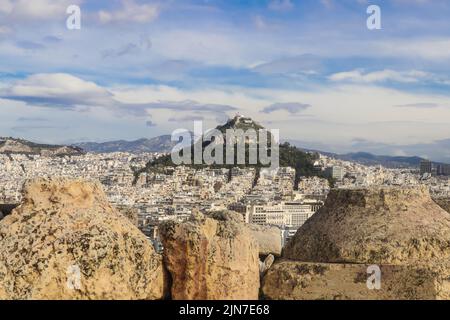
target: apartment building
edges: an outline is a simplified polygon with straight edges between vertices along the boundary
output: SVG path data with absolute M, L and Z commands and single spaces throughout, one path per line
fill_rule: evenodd
M 264 225 L 265 224 L 283 226 L 290 226 L 298 228 L 302 225 L 323 205 L 323 201 L 312 199 L 306 199 L 301 201 L 297 201 L 274 203 L 251 205 L 247 206 L 246 214 L 245 218 L 247 223 L 251 223 Z

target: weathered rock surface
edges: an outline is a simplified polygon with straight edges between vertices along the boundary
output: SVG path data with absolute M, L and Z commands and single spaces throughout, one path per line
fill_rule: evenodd
M 204 300 L 221 299 L 225 300 L 232 299 L 258 299 L 259 283 L 259 270 L 258 245 L 248 229 L 236 216 L 228 212 L 219 212 L 207 217 L 197 212 L 188 222 L 180 223 L 172 221 L 164 223 L 160 228 L 164 250 L 164 260 L 172 278 L 171 294 L 173 299 Z
M 22 204 L 0 222 L 0 299 L 158 299 L 164 296 L 165 280 L 161 257 L 155 253 L 152 247 L 143 234 L 107 202 L 106 198 L 99 184 L 76 180 L 54 179 L 38 179 L 25 184 Z
M 337 264 L 309 263 L 293 261 L 283 261 L 274 265 L 267 273 L 262 286 L 262 290 L 266 299 L 299 300 L 333 300 L 337 299 L 348 300 L 370 300 L 385 299 L 392 300 L 433 299 L 450 299 L 450 286 L 449 273 L 445 274 L 440 270 L 431 270 L 429 267 L 392 265 L 380 265 L 381 275 L 380 279 L 381 289 L 369 289 L 367 282 L 370 276 L 367 272 L 368 264 Z
M 278 227 L 274 226 L 262 226 L 254 224 L 247 224 L 253 236 L 257 240 L 259 247 L 259 255 L 265 256 L 271 254 L 275 256 L 280 256 L 282 249 L 281 235 L 281 231 Z
M 138 211 L 136 208 L 123 206 L 119 206 L 118 208 L 117 206 L 117 210 L 123 215 L 136 227 L 138 227 L 138 220 L 139 222 L 138 215 Z
M 434 199 L 434 200 L 438 205 L 449 213 L 450 213 L 450 198 L 446 198 L 444 199 Z
M 235 211 L 228 210 L 225 210 L 221 211 L 216 211 L 210 212 L 206 215 L 216 220 L 223 221 L 232 221 L 238 223 L 244 223 L 244 218 L 242 214 Z M 201 212 L 200 215 L 201 217 Z
M 426 188 L 392 188 L 378 187 L 369 189 L 340 189 L 331 191 L 326 201 L 325 206 L 302 226 L 283 251 L 283 261 L 274 264 L 264 277 L 262 289 L 265 298 L 272 299 L 450 299 L 450 215 L 431 200 Z M 368 289 L 367 282 L 370 276 L 367 269 L 368 265 L 377 265 L 381 270 L 381 289 Z
M 306 262 L 366 263 L 391 264 L 417 264 L 425 261 L 429 263 L 450 260 L 450 215 L 431 199 L 427 188 L 375 188 L 367 190 L 361 189 L 339 189 L 331 191 L 323 208 L 310 219 L 299 229 L 294 237 L 287 245 L 283 253 L 284 258 Z

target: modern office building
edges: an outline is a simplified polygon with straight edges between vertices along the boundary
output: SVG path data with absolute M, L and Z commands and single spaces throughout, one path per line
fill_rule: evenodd
M 440 164 L 438 165 L 437 166 L 437 175 L 441 175 L 448 176 L 450 175 L 450 164 Z
M 334 166 L 330 167 L 327 167 L 325 170 L 326 175 L 338 181 L 342 181 L 344 177 L 345 173 L 343 168 L 338 166 Z
M 426 173 L 432 173 L 432 162 L 428 160 L 421 160 L 420 163 L 420 174 L 422 175 Z
M 323 204 L 323 201 L 312 199 L 306 199 L 301 201 L 283 202 L 275 204 L 251 205 L 247 207 L 245 219 L 247 223 L 251 223 L 263 225 L 291 226 L 297 228 L 304 224 Z

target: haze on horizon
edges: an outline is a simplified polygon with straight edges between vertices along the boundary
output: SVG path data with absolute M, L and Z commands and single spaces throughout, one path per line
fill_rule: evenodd
M 450 2 L 443 0 L 407 0 L 369 1 L 382 9 L 382 29 L 369 31 L 366 26 L 368 0 L 254 0 L 250 1 L 224 0 L 151 1 L 129 0 L 98 1 L 66 0 L 0 0 L 0 136 L 11 136 L 52 143 L 148 138 L 169 133 L 178 128 L 192 129 L 194 120 L 204 120 L 204 128 L 215 126 L 238 112 L 252 118 L 268 128 L 279 128 L 281 140 L 298 140 L 304 147 L 340 153 L 360 151 L 392 155 L 414 155 L 450 163 Z M 82 30 L 68 30 L 66 9 L 71 3 L 81 7 Z

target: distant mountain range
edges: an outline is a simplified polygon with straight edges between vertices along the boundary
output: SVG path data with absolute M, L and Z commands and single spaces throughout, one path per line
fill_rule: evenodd
M 84 152 L 99 153 L 125 152 L 134 153 L 154 152 L 165 153 L 169 153 L 178 142 L 171 141 L 171 135 L 163 135 L 148 139 L 145 138 L 132 141 L 121 140 L 98 143 L 99 142 L 86 142 L 76 143 L 70 146 L 58 145 L 40 144 L 21 139 L 0 137 L 0 154 L 36 154 L 53 156 L 72 155 L 78 155 Z M 342 154 L 333 153 L 320 150 L 316 150 L 304 148 L 294 141 L 287 141 L 291 144 L 304 151 L 315 152 L 338 159 L 359 163 L 365 165 L 381 165 L 388 168 L 417 168 L 423 158 L 415 156 L 398 156 L 376 155 L 366 152 L 361 152 Z M 222 132 L 229 128 L 241 126 L 245 129 L 245 123 L 240 123 L 236 125 L 232 119 L 224 125 L 218 127 Z M 261 128 L 257 124 L 256 129 Z M 435 165 L 441 163 L 433 162 Z
M 377 155 L 371 153 L 365 152 L 360 152 L 341 154 L 317 150 L 313 149 L 303 148 L 294 142 L 289 142 L 294 145 L 305 151 L 312 152 L 316 152 L 326 156 L 346 161 L 354 162 L 368 166 L 374 166 L 381 165 L 387 168 L 415 168 L 419 167 L 421 161 L 426 159 L 421 157 L 415 156 L 399 156 Z M 433 165 L 443 164 L 442 162 L 438 162 L 432 161 Z
M 21 139 L 19 139 L 8 137 L 0 137 L 0 154 L 18 154 L 33 155 L 54 156 L 77 155 L 83 154 L 83 150 L 78 147 L 72 146 L 42 144 L 40 144 Z
M 294 141 L 288 141 L 294 145 L 305 151 L 312 152 L 316 152 L 326 156 L 341 160 L 353 162 L 368 166 L 374 166 L 381 165 L 387 168 L 416 168 L 420 166 L 420 162 L 426 159 L 421 157 L 415 156 L 399 156 L 377 155 L 367 152 L 356 152 L 352 153 L 340 154 L 324 151 L 306 148 L 302 148 L 299 144 Z M 437 162 L 431 162 L 435 165 L 441 164 L 443 163 Z
M 360 163 L 366 165 L 381 165 L 388 168 L 404 168 L 417 167 L 420 165 L 420 161 L 424 160 L 423 158 L 415 156 L 394 156 L 374 155 L 370 153 L 362 152 L 356 153 L 351 153 L 340 155 L 336 155 L 336 158 L 343 160 Z
M 100 143 L 94 143 L 90 142 L 74 144 L 88 152 L 101 153 L 116 152 L 120 151 L 133 153 L 148 152 L 157 152 L 166 153 L 170 152 L 177 142 L 171 142 L 171 135 L 164 135 L 149 139 L 141 139 L 133 141 L 124 141 L 124 140 Z M 370 166 L 377 165 L 381 165 L 388 168 L 407 168 L 418 167 L 423 158 L 416 156 L 398 156 L 376 155 L 366 152 L 359 152 L 343 154 L 332 153 L 326 151 L 303 148 L 294 141 L 287 141 L 292 145 L 294 145 L 304 151 L 315 152 L 338 159 L 348 161 L 354 162 Z M 224 131 L 228 128 L 232 128 L 234 124 L 232 121 L 218 127 L 220 131 Z M 439 164 L 437 161 L 432 163 Z M 257 126 L 256 130 L 261 128 Z
M 93 142 L 89 142 L 77 143 L 73 145 L 80 148 L 81 148 L 87 152 L 98 153 L 125 152 L 134 153 L 155 152 L 166 153 L 170 152 L 177 142 L 171 142 L 171 135 L 163 135 L 148 139 L 145 138 L 132 141 L 128 141 L 122 140 L 99 143 Z
M 366 152 L 360 152 L 341 154 L 334 153 L 317 150 L 306 149 L 299 147 L 301 149 L 305 151 L 314 152 L 320 153 L 320 154 L 338 159 L 357 163 L 368 166 L 374 166 L 381 165 L 387 168 L 416 168 L 420 166 L 420 162 L 426 159 L 416 156 L 398 156 L 376 155 Z M 440 162 L 432 162 L 434 165 L 441 164 Z

